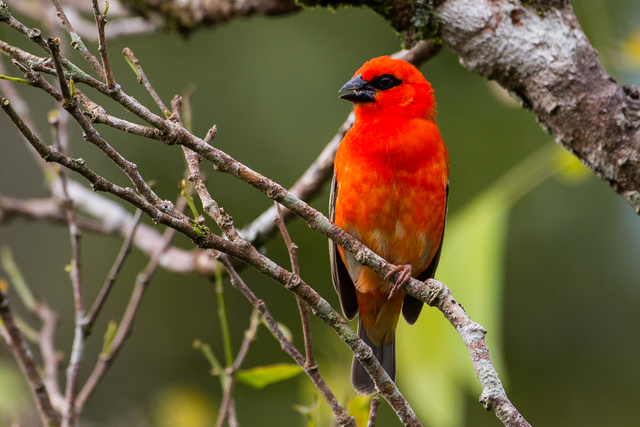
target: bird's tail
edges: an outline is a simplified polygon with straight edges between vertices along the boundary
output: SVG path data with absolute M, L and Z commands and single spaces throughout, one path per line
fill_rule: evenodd
M 373 344 L 369 338 L 363 325 L 361 315 L 358 322 L 358 335 L 366 344 L 370 346 L 375 356 L 389 375 L 393 381 L 395 381 L 396 367 L 395 336 L 392 341 L 379 347 Z M 376 393 L 376 388 L 373 381 L 358 359 L 354 357 L 351 372 L 351 384 L 358 393 L 365 395 L 371 395 Z

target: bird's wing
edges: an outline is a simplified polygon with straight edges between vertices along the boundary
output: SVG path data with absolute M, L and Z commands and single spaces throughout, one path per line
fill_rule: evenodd
M 339 297 L 341 307 L 346 319 L 353 320 L 358 313 L 358 304 L 354 284 L 344 263 L 338 251 L 337 244 L 329 239 L 329 246 L 332 280 L 336 291 Z M 335 206 L 337 194 L 337 180 L 334 172 L 331 188 L 329 210 L 331 222 L 335 221 Z

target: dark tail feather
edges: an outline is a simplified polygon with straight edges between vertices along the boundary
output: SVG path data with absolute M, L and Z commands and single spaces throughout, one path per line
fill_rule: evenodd
M 366 344 L 370 346 L 374 354 L 385 370 L 390 376 L 393 381 L 395 381 L 396 367 L 395 340 L 385 345 L 378 347 L 373 344 L 367 335 L 361 319 L 359 317 L 358 326 L 358 335 Z M 364 395 L 371 395 L 376 393 L 376 388 L 374 383 L 365 369 L 359 361 L 354 356 L 351 372 L 351 381 L 352 385 L 357 392 Z

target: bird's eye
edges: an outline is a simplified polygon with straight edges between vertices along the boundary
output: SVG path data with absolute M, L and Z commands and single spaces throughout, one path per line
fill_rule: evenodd
M 384 90 L 392 88 L 401 84 L 403 82 L 396 77 L 390 74 L 385 74 L 376 78 L 371 81 L 372 86 L 379 90 Z

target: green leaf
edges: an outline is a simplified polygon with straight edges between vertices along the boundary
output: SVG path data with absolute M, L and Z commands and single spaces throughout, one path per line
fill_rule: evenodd
M 268 385 L 289 379 L 303 372 L 302 368 L 296 364 L 276 364 L 272 365 L 257 367 L 238 372 L 236 379 L 256 389 L 261 389 Z

